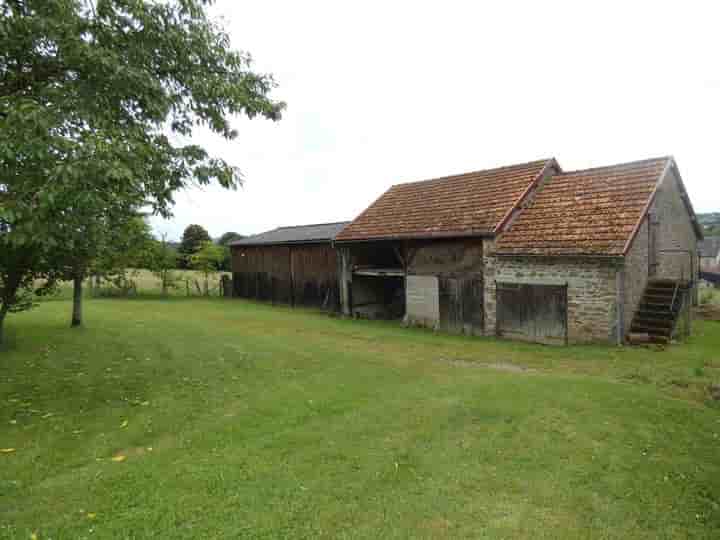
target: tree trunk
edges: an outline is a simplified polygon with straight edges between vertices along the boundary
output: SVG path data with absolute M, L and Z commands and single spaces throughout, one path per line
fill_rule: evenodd
M 0 345 L 2 345 L 4 341 L 4 322 L 13 304 L 12 300 L 17 299 L 17 295 L 21 281 L 21 273 L 14 273 L 12 272 L 1 275 L 3 282 L 3 296 L 0 300 Z
M 4 335 L 3 331 L 4 327 L 4 322 L 9 309 L 4 302 L 0 308 L 0 347 L 3 343 L 4 339 Z
M 79 327 L 82 323 L 82 290 L 83 278 L 79 273 L 74 275 L 73 280 L 73 303 L 71 327 Z

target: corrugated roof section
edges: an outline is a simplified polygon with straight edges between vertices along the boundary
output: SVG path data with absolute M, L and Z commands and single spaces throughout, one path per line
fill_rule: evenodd
M 547 180 L 535 197 L 511 225 L 509 230 L 500 236 L 496 245 L 498 254 L 561 255 L 587 255 L 618 256 L 623 255 L 626 244 L 631 239 L 663 173 L 673 160 L 669 156 L 624 164 L 558 174 Z
M 337 236 L 337 242 L 400 238 L 425 238 L 492 234 L 547 165 L 554 164 L 554 160 L 540 160 L 529 163 L 398 185 L 392 187 L 369 207 Z
M 230 243 L 230 246 L 273 245 L 280 244 L 311 243 L 316 243 L 329 242 L 335 239 L 336 235 L 350 222 L 337 222 L 331 223 L 282 227 L 238 240 Z

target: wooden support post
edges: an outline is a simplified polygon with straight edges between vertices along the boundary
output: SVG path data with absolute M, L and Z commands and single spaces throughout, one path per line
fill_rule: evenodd
M 340 248 L 339 251 L 339 284 L 341 307 L 342 315 L 350 316 L 352 312 L 352 303 L 350 290 L 352 279 L 352 272 L 350 252 L 348 248 Z
M 623 265 L 616 270 L 616 341 L 618 346 L 623 345 L 625 337 L 625 289 L 624 285 L 625 281 L 625 270 Z
M 397 246 L 393 246 L 393 250 L 398 260 L 401 264 L 402 268 L 406 271 L 407 270 L 407 266 L 404 258 L 401 251 Z
M 293 255 L 294 251 L 291 246 L 288 251 L 289 251 L 289 263 L 290 285 L 290 303 L 291 307 L 295 307 L 295 271 L 293 262 Z
M 565 311 L 564 316 L 565 330 L 564 343 L 566 347 L 569 343 L 569 293 L 568 295 L 569 288 L 569 284 L 567 281 L 564 286 L 564 301 Z

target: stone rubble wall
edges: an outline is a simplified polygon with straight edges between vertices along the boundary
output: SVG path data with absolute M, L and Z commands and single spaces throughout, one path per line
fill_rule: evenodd
M 515 257 L 500 257 L 493 255 L 494 241 L 487 240 L 484 247 L 485 275 L 485 335 L 496 335 L 496 282 L 561 285 L 567 283 L 568 289 L 568 339 L 569 343 L 612 342 L 616 341 L 617 315 L 617 281 L 618 263 L 610 260 L 598 259 L 567 258 Z

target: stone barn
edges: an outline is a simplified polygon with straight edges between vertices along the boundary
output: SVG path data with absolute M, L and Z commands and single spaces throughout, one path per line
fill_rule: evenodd
M 290 305 L 316 307 L 331 310 L 339 310 L 337 253 L 331 242 L 347 222 L 282 227 L 230 243 L 232 274 L 232 296 Z
M 698 270 L 697 243 L 703 236 L 674 160 L 670 157 L 565 173 L 554 159 L 393 186 L 337 235 L 335 243 L 340 255 L 340 297 L 343 313 L 354 316 L 403 319 L 405 323 L 476 335 L 490 335 L 549 343 L 623 342 L 630 332 L 666 342 L 681 325 L 695 294 Z

